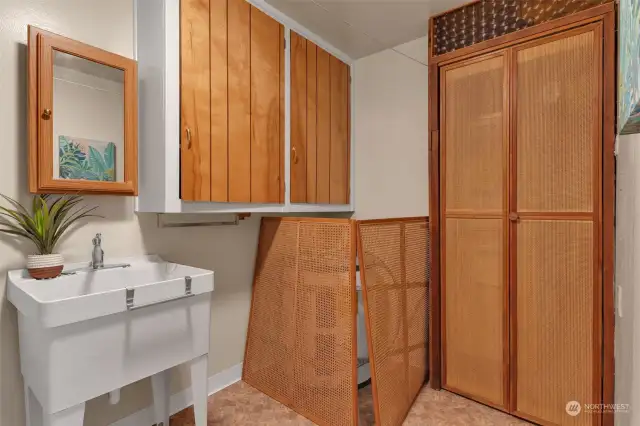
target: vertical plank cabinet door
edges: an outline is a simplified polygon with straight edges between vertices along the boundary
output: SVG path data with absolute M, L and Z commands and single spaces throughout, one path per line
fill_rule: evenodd
M 513 176 L 516 193 L 511 205 L 513 251 L 511 288 L 512 306 L 512 408 L 517 414 L 543 424 L 570 425 L 599 425 L 599 415 L 586 413 L 571 417 L 566 411 L 567 402 L 574 401 L 584 403 L 601 403 L 601 314 L 602 310 L 600 248 L 602 112 L 602 34 L 600 24 L 594 24 L 514 48 L 513 97 L 514 102 L 512 146 L 515 156 Z
M 507 408 L 508 366 L 507 220 L 508 156 L 508 70 L 506 52 L 499 53 L 441 68 L 441 165 L 442 233 L 442 305 L 443 387 L 492 406 Z
M 209 0 L 181 0 L 181 30 L 181 61 L 180 65 L 181 73 L 181 199 L 189 201 L 208 201 L 210 197 L 210 170 L 211 166 L 210 149 L 211 137 L 210 130 L 210 43 L 209 38 L 210 20 Z
M 296 33 L 291 32 L 291 203 L 333 204 L 349 204 L 350 188 L 350 67 L 346 64 Z
M 280 144 L 280 89 L 280 53 L 281 45 L 280 40 L 282 25 L 251 5 L 251 163 L 251 203 L 278 203 L 280 199 L 280 163 L 281 159 Z

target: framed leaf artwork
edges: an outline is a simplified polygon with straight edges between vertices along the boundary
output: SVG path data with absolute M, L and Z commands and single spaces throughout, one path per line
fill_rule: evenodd
M 58 171 L 57 178 L 64 179 L 73 179 L 95 181 L 116 182 L 116 145 L 112 142 L 106 142 L 75 138 L 64 136 L 59 136 L 58 146 L 57 169 Z

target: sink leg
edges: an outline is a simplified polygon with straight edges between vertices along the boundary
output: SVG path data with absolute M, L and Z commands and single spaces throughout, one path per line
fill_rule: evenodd
M 169 404 L 170 393 L 169 384 L 169 370 L 166 370 L 157 374 L 153 375 L 151 379 L 154 405 L 154 419 L 157 426 L 169 426 L 169 417 L 170 419 Z
M 24 398 L 25 410 L 26 426 L 32 426 L 31 415 L 31 410 L 35 408 L 32 403 L 31 400 L 31 393 L 28 385 L 25 379 L 24 384 Z
M 51 414 L 45 413 L 44 416 L 43 426 L 82 426 L 84 422 L 85 402 L 61 411 Z
M 203 355 L 203 356 L 193 359 L 190 364 L 192 388 L 192 392 L 194 401 L 194 410 L 195 426 L 207 426 L 207 404 L 208 394 L 207 390 L 208 374 L 208 354 Z

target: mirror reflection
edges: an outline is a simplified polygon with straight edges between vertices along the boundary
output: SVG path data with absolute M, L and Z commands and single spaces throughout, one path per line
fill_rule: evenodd
M 71 179 L 110 182 L 124 182 L 124 126 L 125 122 L 124 99 L 124 71 L 62 52 L 54 50 L 53 67 L 53 142 L 54 158 L 53 167 L 54 179 Z

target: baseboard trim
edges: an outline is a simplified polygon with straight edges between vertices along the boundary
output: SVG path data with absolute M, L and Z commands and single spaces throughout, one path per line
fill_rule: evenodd
M 242 363 L 239 363 L 208 378 L 208 394 L 211 395 L 235 383 L 241 379 L 242 371 Z M 151 426 L 155 423 L 153 419 L 153 407 L 150 406 L 113 423 L 109 426 L 136 426 L 147 425 Z M 192 390 L 188 388 L 175 394 L 170 397 L 170 411 L 172 415 L 187 408 L 193 404 Z

